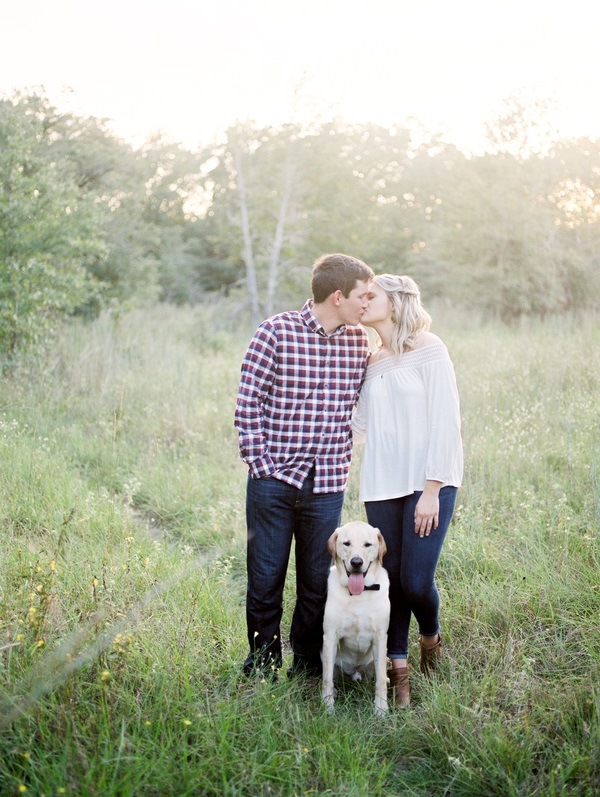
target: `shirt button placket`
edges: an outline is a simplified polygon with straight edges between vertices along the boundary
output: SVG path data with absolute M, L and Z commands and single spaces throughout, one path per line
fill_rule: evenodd
M 327 433 L 327 425 L 329 418 L 330 387 L 331 367 L 331 344 L 329 336 L 326 340 L 325 361 L 323 384 L 323 419 L 325 426 L 321 435 L 322 441 L 324 444 Z

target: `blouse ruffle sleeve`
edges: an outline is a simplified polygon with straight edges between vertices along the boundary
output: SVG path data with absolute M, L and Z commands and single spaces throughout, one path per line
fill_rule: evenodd
M 428 407 L 429 437 L 426 465 L 426 479 L 459 486 L 462 479 L 463 469 L 463 453 L 461 435 L 460 401 L 454 369 L 449 357 L 429 362 L 424 368 L 424 375 Z

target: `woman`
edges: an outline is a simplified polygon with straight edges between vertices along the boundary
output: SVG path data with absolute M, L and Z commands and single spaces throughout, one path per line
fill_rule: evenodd
M 453 367 L 444 343 L 429 331 L 431 317 L 422 306 L 419 288 L 409 276 L 377 275 L 370 284 L 369 305 L 360 323 L 377 331 L 378 343 L 370 358 L 365 380 L 353 419 L 354 441 L 365 443 L 359 499 L 364 500 L 368 522 L 381 530 L 388 548 L 384 562 L 390 578 L 391 615 L 388 636 L 388 655 L 392 663 L 390 678 L 396 706 L 408 708 L 410 696 L 407 661 L 409 628 L 412 612 L 420 626 L 421 670 L 427 675 L 434 669 L 442 651 L 439 623 L 439 596 L 434 579 L 439 556 L 455 505 L 457 489 L 461 484 L 463 468 L 459 399 Z

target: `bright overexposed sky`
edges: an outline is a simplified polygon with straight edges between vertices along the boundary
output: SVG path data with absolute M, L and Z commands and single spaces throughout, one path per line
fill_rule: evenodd
M 465 148 L 478 147 L 484 121 L 500 109 L 503 100 L 516 93 L 554 102 L 560 135 L 600 137 L 600 83 L 597 3 L 590 0 L 295 0 L 21 0 L 5 3 L 0 16 L 0 95 L 9 96 L 13 89 L 42 88 L 58 108 L 110 119 L 115 133 L 137 143 L 158 129 L 191 148 L 210 143 L 235 121 L 254 120 L 260 124 L 339 118 L 391 126 L 416 116 L 430 131 L 443 131 L 447 139 Z

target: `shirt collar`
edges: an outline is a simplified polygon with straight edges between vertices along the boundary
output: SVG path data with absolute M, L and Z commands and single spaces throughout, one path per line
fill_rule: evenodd
M 342 334 L 346 329 L 345 323 L 337 327 L 329 336 L 326 332 L 323 327 L 314 314 L 312 309 L 315 301 L 312 299 L 307 300 L 302 309 L 300 314 L 304 322 L 311 330 L 324 337 L 332 337 Z

